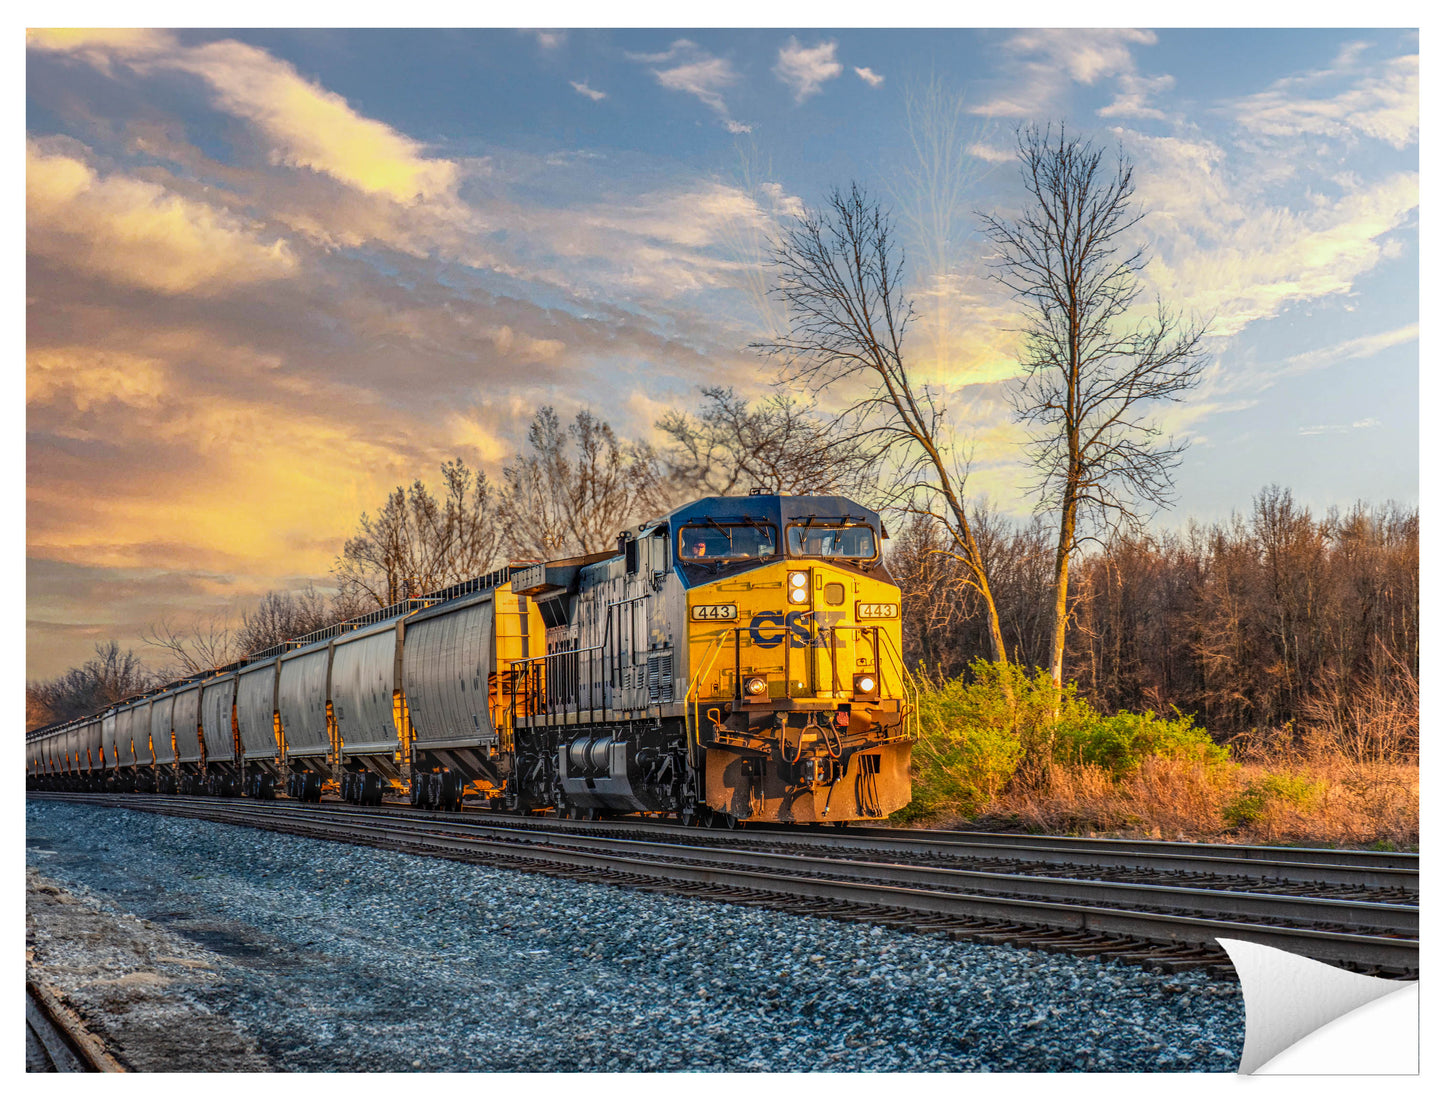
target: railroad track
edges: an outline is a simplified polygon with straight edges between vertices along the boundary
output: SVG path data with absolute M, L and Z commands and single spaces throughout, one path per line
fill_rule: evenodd
M 37 1072 L 85 1073 L 94 1072 L 121 1072 L 125 1070 L 80 1023 L 54 993 L 40 983 L 26 979 L 26 1071 Z
M 1187 846 L 1159 843 L 881 830 L 839 831 L 684 831 L 657 821 L 589 823 L 483 815 L 442 816 L 400 807 L 366 808 L 151 796 L 46 793 L 51 798 L 176 815 L 654 890 L 666 890 L 844 919 L 863 920 L 989 943 L 1014 943 L 1164 966 L 1228 969 L 1215 937 L 1245 939 L 1376 974 L 1418 974 L 1418 902 L 1356 896 L 1409 894 L 1419 875 L 1399 855 L 1306 850 L 1307 854 L 1327 853 L 1335 859 L 1293 859 L 1294 850 L 1255 848 L 1249 856 L 1231 856 L 1225 846 Z M 1227 881 L 1227 888 L 1198 885 L 1199 876 Z

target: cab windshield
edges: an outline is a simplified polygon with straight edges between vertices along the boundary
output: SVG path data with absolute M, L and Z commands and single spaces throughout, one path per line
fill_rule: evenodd
M 790 526 L 787 530 L 789 554 L 797 556 L 812 556 L 832 558 L 873 559 L 877 554 L 877 546 L 873 528 L 861 525 L 843 525 L 814 524 Z
M 684 526 L 680 534 L 680 558 L 690 561 L 707 561 L 732 559 L 761 558 L 776 555 L 776 530 L 771 524 L 715 524 Z

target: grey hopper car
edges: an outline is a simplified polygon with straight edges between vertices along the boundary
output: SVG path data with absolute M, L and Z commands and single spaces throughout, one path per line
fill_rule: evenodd
M 326 758 L 330 747 L 330 737 L 327 722 L 327 703 L 330 694 L 331 643 L 324 641 L 285 654 L 280 660 L 277 702 L 288 759 Z
M 201 740 L 199 731 L 200 725 L 201 683 L 194 683 L 177 691 L 174 697 L 172 724 L 176 746 L 176 763 L 181 766 L 199 766 L 202 760 Z

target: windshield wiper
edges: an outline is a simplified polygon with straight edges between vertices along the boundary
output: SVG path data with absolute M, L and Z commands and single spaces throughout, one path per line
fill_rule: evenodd
M 750 517 L 744 517 L 745 522 L 754 527 L 765 540 L 770 540 L 774 548 L 770 557 L 778 556 L 779 552 L 776 548 L 776 540 L 770 525 L 767 525 L 763 522 Z M 760 558 L 764 556 L 760 553 Z

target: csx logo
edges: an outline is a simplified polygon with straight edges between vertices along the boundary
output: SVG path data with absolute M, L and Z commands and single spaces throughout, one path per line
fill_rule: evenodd
M 799 610 L 785 614 L 781 611 L 765 611 L 754 614 L 749 623 L 749 631 L 753 644 L 763 648 L 773 648 L 789 638 L 791 648 L 826 647 L 834 625 L 841 621 L 844 613 L 839 611 L 817 611 Z

